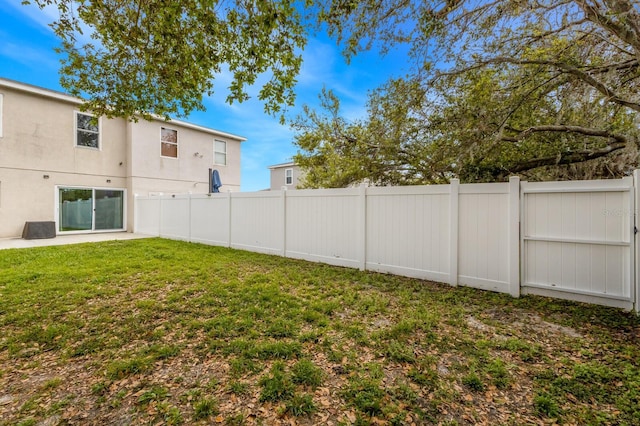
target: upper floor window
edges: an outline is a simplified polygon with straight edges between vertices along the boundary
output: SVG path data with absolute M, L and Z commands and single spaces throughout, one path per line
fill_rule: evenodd
M 161 127 L 161 156 L 168 157 L 177 158 L 178 154 L 178 134 L 177 130 Z
M 214 164 L 219 165 L 227 165 L 227 146 L 225 141 L 215 140 L 214 145 Z
M 93 148 L 98 149 L 100 148 L 99 143 L 99 126 L 98 119 L 91 115 L 86 113 L 76 112 L 76 146 Z
M 293 182 L 293 169 L 285 169 L 285 185 L 291 185 Z

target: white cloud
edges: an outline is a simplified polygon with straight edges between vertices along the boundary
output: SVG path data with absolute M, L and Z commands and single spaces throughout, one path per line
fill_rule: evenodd
M 21 2 L 16 0 L 17 1 L 8 1 L 3 3 L 2 8 L 7 9 L 11 9 L 11 12 L 20 14 L 29 19 L 35 26 L 40 27 L 41 30 L 52 33 L 53 31 L 49 25 L 59 18 L 59 13 L 57 8 L 54 4 L 48 5 L 41 9 L 36 4 L 30 4 L 22 5 Z
M 0 55 L 8 58 L 12 61 L 39 68 L 57 72 L 59 66 L 59 62 L 56 58 L 55 54 L 52 50 L 45 48 L 32 47 L 23 44 L 19 45 L 11 42 L 6 41 L 0 44 Z M 7 40 L 7 37 L 2 37 L 6 40 Z
M 18 0 L 5 2 L 4 6 L 12 9 L 13 13 L 18 13 L 30 20 L 32 24 L 37 27 L 43 32 L 47 32 L 53 34 L 53 30 L 50 24 L 56 21 L 60 18 L 60 12 L 55 4 L 49 4 L 42 8 L 32 3 L 23 5 Z M 90 37 L 93 32 L 92 28 L 81 22 L 82 34 L 76 34 L 76 38 L 83 44 L 90 43 L 96 44 L 97 42 Z M 77 17 L 77 10 L 73 12 Z
M 324 43 L 316 39 L 310 39 L 305 48 L 303 54 L 304 60 L 298 80 L 298 84 L 304 86 L 314 86 L 321 85 L 326 82 L 327 77 L 333 81 L 334 67 L 338 58 L 339 53 L 335 47 L 327 43 Z

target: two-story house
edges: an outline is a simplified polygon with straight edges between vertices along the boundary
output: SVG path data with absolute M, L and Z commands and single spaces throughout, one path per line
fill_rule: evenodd
M 108 119 L 80 111 L 82 100 L 54 91 L 0 78 L 0 238 L 20 236 L 26 221 L 55 221 L 56 234 L 81 232 L 132 231 L 134 196 L 183 193 L 210 193 L 210 169 L 218 170 L 223 185 L 222 191 L 238 191 L 240 187 L 240 144 L 246 138 L 177 120 L 130 121 L 120 118 Z
M 284 163 L 273 165 L 268 167 L 270 170 L 270 190 L 279 190 L 285 187 L 289 190 L 296 189 L 300 180 L 303 176 L 303 172 L 301 168 L 293 162 Z

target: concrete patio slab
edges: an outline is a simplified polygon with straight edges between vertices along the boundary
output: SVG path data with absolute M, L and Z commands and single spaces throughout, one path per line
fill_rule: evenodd
M 146 238 L 152 238 L 152 236 L 147 235 L 122 232 L 116 232 L 112 233 L 79 234 L 69 235 L 61 235 L 48 239 L 37 239 L 27 240 L 20 238 L 16 238 L 0 239 L 0 249 L 23 248 L 73 244 L 93 242 L 97 242 L 117 240 L 126 240 Z

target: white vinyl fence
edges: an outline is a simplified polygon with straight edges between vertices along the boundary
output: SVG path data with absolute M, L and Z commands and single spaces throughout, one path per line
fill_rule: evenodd
M 632 309 L 637 302 L 636 253 L 634 234 L 636 188 L 633 178 L 605 181 L 527 183 L 513 176 L 508 183 L 461 184 L 455 179 L 448 185 L 397 187 L 365 187 L 333 189 L 136 197 L 135 208 L 135 232 L 175 239 L 229 247 L 368 270 L 390 273 L 518 295 L 532 293 Z
M 626 307 L 634 301 L 634 277 L 635 273 L 634 246 L 635 207 L 633 177 L 623 179 L 571 182 L 558 182 L 522 183 L 523 202 L 522 217 L 523 221 L 522 250 L 522 292 L 559 297 L 569 297 L 576 300 Z

